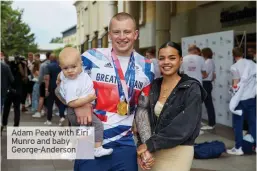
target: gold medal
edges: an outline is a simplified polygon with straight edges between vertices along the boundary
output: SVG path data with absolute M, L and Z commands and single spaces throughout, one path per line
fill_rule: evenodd
M 128 111 L 128 104 L 124 101 L 120 101 L 117 106 L 117 110 L 118 114 L 122 115 L 126 115 Z

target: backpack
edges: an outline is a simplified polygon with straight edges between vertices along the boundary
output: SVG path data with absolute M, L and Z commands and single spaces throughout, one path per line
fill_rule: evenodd
M 197 159 L 209 159 L 216 158 L 220 157 L 222 153 L 226 151 L 225 144 L 223 142 L 219 141 L 210 141 L 212 142 L 207 142 L 196 144 L 194 146 L 194 158 Z
M 254 140 L 252 136 L 249 134 L 248 134 L 244 136 L 243 139 L 242 145 L 242 149 L 245 155 L 246 154 L 253 154 L 256 147 L 255 146 Z

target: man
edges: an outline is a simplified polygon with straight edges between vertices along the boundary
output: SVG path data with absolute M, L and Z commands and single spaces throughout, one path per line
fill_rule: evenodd
M 190 46 L 188 50 L 189 55 L 184 56 L 183 58 L 183 62 L 180 70 L 182 74 L 183 73 L 186 74 L 191 77 L 197 79 L 202 85 L 202 79 L 207 77 L 208 75 L 206 72 L 205 62 L 203 58 L 204 57 L 202 57 L 198 55 L 198 51 L 196 46 Z
M 2 108 L 5 101 L 7 92 L 11 85 L 14 80 L 14 78 L 11 71 L 9 66 L 3 62 L 1 60 L 1 110 L 2 112 Z
M 1 62 L 5 63 L 6 59 L 6 57 L 4 56 L 6 56 L 4 52 L 2 50 L 1 53 Z
M 235 137 L 235 147 L 226 152 L 233 155 L 243 155 L 244 153 L 242 149 L 243 137 L 242 133 L 243 127 L 243 122 L 245 117 L 248 123 L 248 133 L 252 136 L 254 140 L 254 144 L 256 144 L 256 64 L 252 60 L 244 59 L 243 56 L 243 50 L 237 47 L 232 50 L 234 60 L 235 58 L 236 63 L 232 65 L 230 69 L 232 76 L 232 85 L 234 94 L 230 102 L 230 109 L 233 114 L 233 125 Z
M 17 52 L 15 55 L 15 60 L 19 62 L 17 63 L 20 63 L 22 67 L 24 72 L 22 73 L 24 73 L 21 84 L 22 84 L 22 92 L 21 101 L 22 107 L 21 111 L 23 112 L 27 112 L 28 111 L 25 105 L 27 97 L 28 91 L 28 84 L 29 78 L 28 76 L 30 72 L 29 71 L 27 61 L 25 58 L 25 57 L 20 56 Z
M 46 67 L 48 68 L 46 72 L 45 79 L 46 94 L 50 94 L 49 95 L 47 99 L 47 120 L 44 124 L 48 125 L 52 125 L 51 119 L 52 120 L 53 107 L 54 101 L 57 105 L 59 110 L 60 121 L 59 122 L 59 126 L 62 126 L 64 121 L 65 121 L 65 117 L 64 115 L 65 107 L 63 103 L 57 98 L 55 94 L 55 90 L 57 86 L 56 83 L 58 74 L 61 72 L 61 69 L 56 59 L 55 53 L 54 55 L 53 52 L 50 56 L 50 64 Z
M 48 71 L 47 70 L 47 66 L 50 62 L 49 58 L 51 53 L 49 52 L 47 52 L 46 55 L 46 59 L 40 66 L 38 81 L 38 82 L 40 85 L 39 92 L 40 90 L 40 96 L 39 101 L 38 108 L 37 112 L 33 115 L 32 116 L 32 117 L 37 118 L 39 118 L 44 115 L 43 111 L 41 114 L 41 112 L 43 108 L 44 104 L 46 104 L 46 100 L 48 99 L 44 99 L 49 95 L 45 93 L 48 93 L 48 89 L 49 88 L 45 87 L 45 81 L 44 83 L 45 76 Z
M 19 56 L 16 56 L 15 61 L 11 61 L 9 65 L 12 73 L 14 77 L 14 80 L 11 85 L 8 89 L 4 105 L 3 114 L 2 124 L 1 131 L 8 125 L 8 119 L 10 111 L 11 106 L 13 103 L 14 111 L 14 126 L 19 126 L 20 118 L 20 108 L 22 93 L 22 87 L 21 83 L 23 80 L 25 76 L 24 72 L 25 72 L 23 67 L 22 65 L 22 61 L 20 61 Z
M 145 54 L 146 58 L 150 59 L 152 62 L 154 66 L 154 68 L 155 78 L 159 78 L 161 75 L 159 67 L 158 61 L 155 56 L 156 51 L 155 48 L 151 48 L 147 49 L 147 50 Z
M 252 61 L 256 62 L 256 50 L 253 48 L 248 48 L 247 51 L 247 59 L 254 60 Z
M 112 44 L 112 48 L 93 49 L 89 50 L 82 54 L 83 67 L 89 74 L 94 83 L 94 87 L 97 94 L 97 99 L 94 108 L 94 112 L 102 122 L 104 126 L 104 137 L 103 146 L 106 148 L 113 148 L 113 155 L 97 158 L 94 160 L 75 160 L 74 171 L 80 171 L 90 170 L 99 171 L 116 171 L 120 170 L 127 171 L 138 171 L 136 149 L 131 128 L 140 95 L 144 96 L 148 96 L 150 89 L 150 84 L 154 78 L 153 67 L 151 61 L 145 58 L 134 51 L 134 43 L 138 37 L 138 30 L 136 30 L 136 23 L 134 18 L 128 14 L 123 12 L 115 15 L 111 20 L 109 26 L 109 34 Z M 86 115 L 86 111 L 83 117 L 76 114 L 80 124 L 87 124 L 87 122 L 91 122 L 91 115 Z M 77 110 L 83 110 L 83 107 L 74 109 Z

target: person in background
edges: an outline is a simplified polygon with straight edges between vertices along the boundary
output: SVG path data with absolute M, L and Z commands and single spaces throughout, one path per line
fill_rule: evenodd
M 27 63 L 27 60 L 25 58 L 18 56 L 20 55 L 15 55 L 15 60 L 19 60 L 21 62 L 19 62 L 22 67 L 24 72 L 23 71 L 24 75 L 21 82 L 22 86 L 22 92 L 21 101 L 22 107 L 21 111 L 23 112 L 27 112 L 28 110 L 25 105 L 26 103 L 26 101 L 28 93 L 28 83 L 29 79 L 28 77 L 29 71 Z
M 34 61 L 33 66 L 32 72 L 33 76 L 33 77 L 32 81 L 34 82 L 32 94 L 32 112 L 36 112 L 38 108 L 39 98 L 40 97 L 39 94 L 39 85 L 38 81 L 39 71 L 40 65 L 40 61 Z
M 236 62 L 232 65 L 230 69 L 232 76 L 232 89 L 234 93 L 233 97 L 231 98 L 230 105 L 230 109 L 233 114 L 232 118 L 233 120 L 233 125 L 235 137 L 235 147 L 227 150 L 227 153 L 233 155 L 243 155 L 244 153 L 242 149 L 243 137 L 243 122 L 245 117 L 248 123 L 248 132 L 252 137 L 254 141 L 254 144 L 256 144 L 256 64 L 251 60 L 243 58 L 243 51 L 240 47 L 235 47 L 232 52 L 234 58 Z
M 180 72 L 186 74 L 190 77 L 194 78 L 200 82 L 202 85 L 202 79 L 207 77 L 208 76 L 206 72 L 206 68 L 204 58 L 198 55 L 197 54 L 197 47 L 195 46 L 190 46 L 188 50 L 189 55 L 184 56 L 183 58 L 183 62 L 180 69 Z
M 28 96 L 31 103 L 29 106 L 33 105 L 32 104 L 32 93 L 34 84 L 33 80 L 32 82 L 33 76 L 32 72 L 34 61 L 34 54 L 31 52 L 29 52 L 28 55 L 27 65 L 28 71 L 28 77 L 27 92 Z
M 246 58 L 252 60 L 256 63 L 256 50 L 253 48 L 248 48 L 247 50 L 247 54 Z
M 40 54 L 38 53 L 37 52 L 34 56 L 34 63 L 36 61 L 40 61 Z
M 6 63 L 7 57 L 6 59 L 6 55 L 2 50 L 0 56 L 1 54 L 1 62 Z
M 1 60 L 1 103 L 0 101 L 1 105 L 1 114 L 2 112 L 2 108 L 5 101 L 8 89 L 12 86 L 11 85 L 14 80 L 14 78 L 10 68 L 9 65 L 5 64 L 7 63 L 3 61 L 5 60 Z
M 199 47 L 196 46 L 195 49 L 196 52 L 195 53 L 196 55 L 201 56 L 202 56 L 202 53 Z
M 5 129 L 8 124 L 8 119 L 10 111 L 11 106 L 13 103 L 14 111 L 14 126 L 19 126 L 20 120 L 20 108 L 22 93 L 22 84 L 21 84 L 24 79 L 25 75 L 24 67 L 22 65 L 24 64 L 18 55 L 17 54 L 14 61 L 10 61 L 9 64 L 11 71 L 14 77 L 14 81 L 12 83 L 10 88 L 8 89 L 5 102 L 4 105 L 3 111 L 2 122 L 1 130 L 2 132 L 4 128 Z
M 155 56 L 156 51 L 154 47 L 147 49 L 147 51 L 145 53 L 145 57 L 151 60 L 154 66 L 155 78 L 159 78 L 161 75 L 159 66 L 158 61 Z
M 212 50 L 209 48 L 203 48 L 202 51 L 202 56 L 204 57 L 205 61 L 206 70 L 208 77 L 203 79 L 203 86 L 204 88 L 207 92 L 207 97 L 204 102 L 207 110 L 208 118 L 208 125 L 202 127 L 201 130 L 210 130 L 214 128 L 216 123 L 216 119 L 214 107 L 212 99 L 212 95 L 211 93 L 213 88 L 212 81 L 216 78 L 215 69 L 215 64 L 212 58 L 213 54 Z
M 42 110 L 45 104 L 46 105 L 47 103 L 47 98 L 46 98 L 48 94 L 46 96 L 46 92 L 48 92 L 48 88 L 46 86 L 45 88 L 44 76 L 46 75 L 47 71 L 47 66 L 50 62 L 49 58 L 51 53 L 52 52 L 47 52 L 46 55 L 46 60 L 43 60 L 45 61 L 41 63 L 39 71 L 38 82 L 40 86 L 40 95 L 38 107 L 37 112 L 33 115 L 32 116 L 32 117 L 37 118 L 41 118 L 44 114 L 44 112 Z
M 54 102 L 56 103 L 59 110 L 59 114 L 60 118 L 59 122 L 59 126 L 62 126 L 64 121 L 65 121 L 65 117 L 64 113 L 65 109 L 65 105 L 57 98 L 55 94 L 55 90 L 57 86 L 56 83 L 58 75 L 61 71 L 61 69 L 57 61 L 55 54 L 52 53 L 49 58 L 50 62 L 51 63 L 47 65 L 47 69 L 44 77 L 45 83 L 45 92 L 48 97 L 47 98 L 47 120 L 44 124 L 48 125 L 52 125 L 52 121 L 51 123 L 53 111 L 53 106 Z

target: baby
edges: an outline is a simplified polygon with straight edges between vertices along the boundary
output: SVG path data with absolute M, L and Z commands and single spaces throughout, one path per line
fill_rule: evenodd
M 91 79 L 88 74 L 83 71 L 82 66 L 82 62 L 79 51 L 77 49 L 70 47 L 66 47 L 60 52 L 59 57 L 59 61 L 62 71 L 57 78 L 60 79 L 60 92 L 65 99 L 66 103 L 69 107 L 74 108 L 80 107 L 95 100 L 95 92 L 93 87 L 93 83 Z M 92 123 L 95 128 L 95 144 L 94 157 L 100 157 L 106 155 L 110 155 L 113 151 L 113 149 L 107 149 L 103 148 L 102 144 L 103 138 L 103 126 L 101 121 L 97 117 L 97 116 L 92 113 Z M 68 119 L 72 126 L 79 126 L 76 116 L 77 115 L 79 115 L 76 110 L 76 114 L 73 112 L 68 112 Z M 87 107 L 87 112 L 92 112 L 91 107 Z M 67 110 L 70 111 L 72 110 Z

